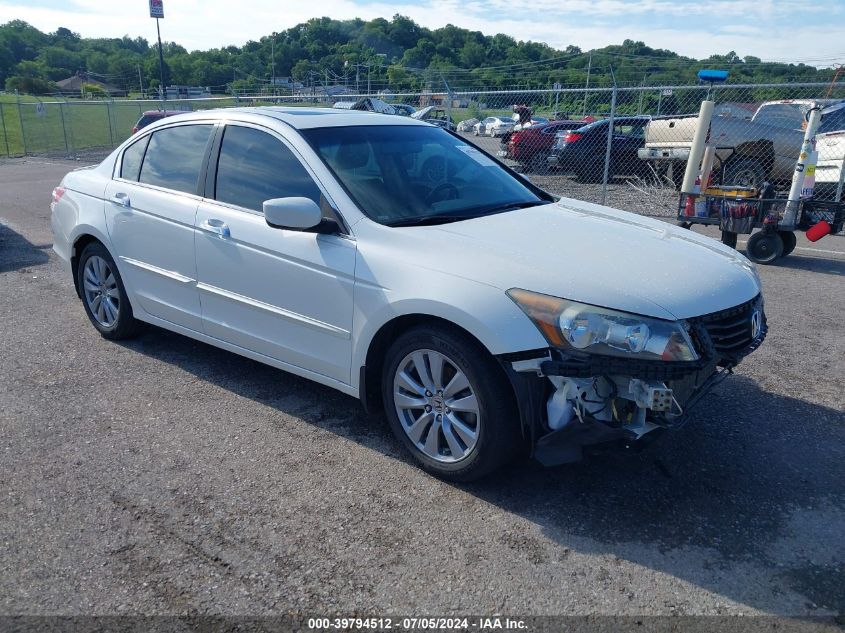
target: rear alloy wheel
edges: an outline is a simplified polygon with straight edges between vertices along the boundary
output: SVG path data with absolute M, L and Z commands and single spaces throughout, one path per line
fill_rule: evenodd
M 520 440 L 519 421 L 512 395 L 512 390 L 501 369 L 487 351 L 465 334 L 443 327 L 418 327 L 399 336 L 388 352 L 382 381 L 382 391 L 386 414 L 394 433 L 423 467 L 434 474 L 455 481 L 473 480 L 487 474 L 510 459 Z
M 77 283 L 86 313 L 94 326 L 105 338 L 116 340 L 128 338 L 136 334 L 140 324 L 135 319 L 119 273 L 113 259 L 104 246 L 98 242 L 92 242 L 84 249 L 80 258 L 77 273 Z
M 783 241 L 784 247 L 782 255 L 784 257 L 792 253 L 797 245 L 797 238 L 794 232 L 790 231 L 777 231 Z
M 760 264 L 770 264 L 782 256 L 784 249 L 784 243 L 778 232 L 770 231 L 760 231 L 750 236 L 746 246 L 746 252 L 749 258 L 754 262 Z

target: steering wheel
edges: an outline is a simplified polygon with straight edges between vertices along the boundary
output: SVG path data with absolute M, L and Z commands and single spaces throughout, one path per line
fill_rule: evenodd
M 457 199 L 460 197 L 460 193 L 458 189 L 454 184 L 447 182 L 443 182 L 434 187 L 425 197 L 425 202 L 429 204 L 451 199 Z M 447 193 L 449 195 L 443 195 Z

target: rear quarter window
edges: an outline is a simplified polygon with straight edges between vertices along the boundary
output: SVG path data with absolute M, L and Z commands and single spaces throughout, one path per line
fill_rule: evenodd
M 140 171 L 145 152 L 149 141 L 149 136 L 145 136 L 128 147 L 124 152 L 121 164 L 120 177 L 127 180 L 138 181 Z

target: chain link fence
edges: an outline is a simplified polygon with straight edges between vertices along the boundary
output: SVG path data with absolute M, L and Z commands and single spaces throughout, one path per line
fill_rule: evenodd
M 845 86 L 832 87 L 824 84 L 771 84 L 710 87 L 706 86 L 630 87 L 528 91 L 453 93 L 448 103 L 450 116 L 460 134 L 501 159 L 550 192 L 649 215 L 670 216 L 677 213 L 680 189 L 698 120 L 701 103 L 708 98 L 716 102 L 710 129 L 710 143 L 715 149 L 705 185 L 758 190 L 770 182 L 776 195 L 787 193 L 801 148 L 808 110 L 818 104 L 824 113 L 816 138 L 815 198 L 841 200 L 845 165 Z
M 800 149 L 808 110 L 816 104 L 824 108 L 816 144 L 815 198 L 841 200 L 845 170 L 845 85 L 786 83 L 782 84 L 570 87 L 544 90 L 452 91 L 394 94 L 381 93 L 378 98 L 393 105 L 406 104 L 418 109 L 429 108 L 427 119 L 451 129 L 529 177 L 536 184 L 553 193 L 649 215 L 670 216 L 678 212 L 679 188 L 686 166 L 702 100 L 715 100 L 710 139 L 715 149 L 707 184 L 760 189 L 765 181 L 773 185 L 776 193 L 788 190 Z M 149 101 L 114 100 L 108 101 L 0 101 L 0 155 L 13 156 L 44 153 L 74 155 L 87 150 L 110 150 L 128 138 L 141 115 L 147 110 L 194 110 L 241 105 L 331 106 L 337 101 L 353 102 L 377 95 L 303 95 Z

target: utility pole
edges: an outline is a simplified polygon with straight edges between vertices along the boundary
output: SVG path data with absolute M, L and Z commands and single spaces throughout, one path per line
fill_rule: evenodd
M 160 78 L 160 84 L 159 89 L 162 102 L 162 109 L 164 109 L 164 103 L 166 100 L 166 96 L 164 76 L 164 68 L 163 51 L 160 32 L 160 19 L 164 19 L 163 0 L 149 0 L 149 5 L 150 17 L 155 18 L 156 23 L 159 56 Z
M 156 21 L 158 41 L 159 62 L 160 68 L 160 93 L 163 106 L 166 101 L 166 94 L 164 78 L 164 65 L 162 43 L 160 33 L 159 18 L 156 16 Z M 166 108 L 162 107 L 163 111 Z
M 591 70 L 592 52 L 590 52 L 589 55 L 586 84 L 585 91 L 583 109 L 582 114 L 582 118 L 586 115 L 587 101 Z
M 140 63 L 137 67 L 139 79 L 139 84 L 140 88 L 141 98 L 143 98 L 144 94 L 143 82 L 142 77 Z
M 271 67 L 272 71 L 271 80 L 271 85 L 273 88 L 273 92 L 275 95 L 275 50 L 274 52 L 275 44 L 275 33 L 274 33 L 271 40 Z
M 641 84 L 641 88 L 639 97 L 639 101 L 637 114 L 639 115 L 642 114 L 643 103 L 644 91 L 645 82 L 646 82 L 647 73 L 645 73 Z

